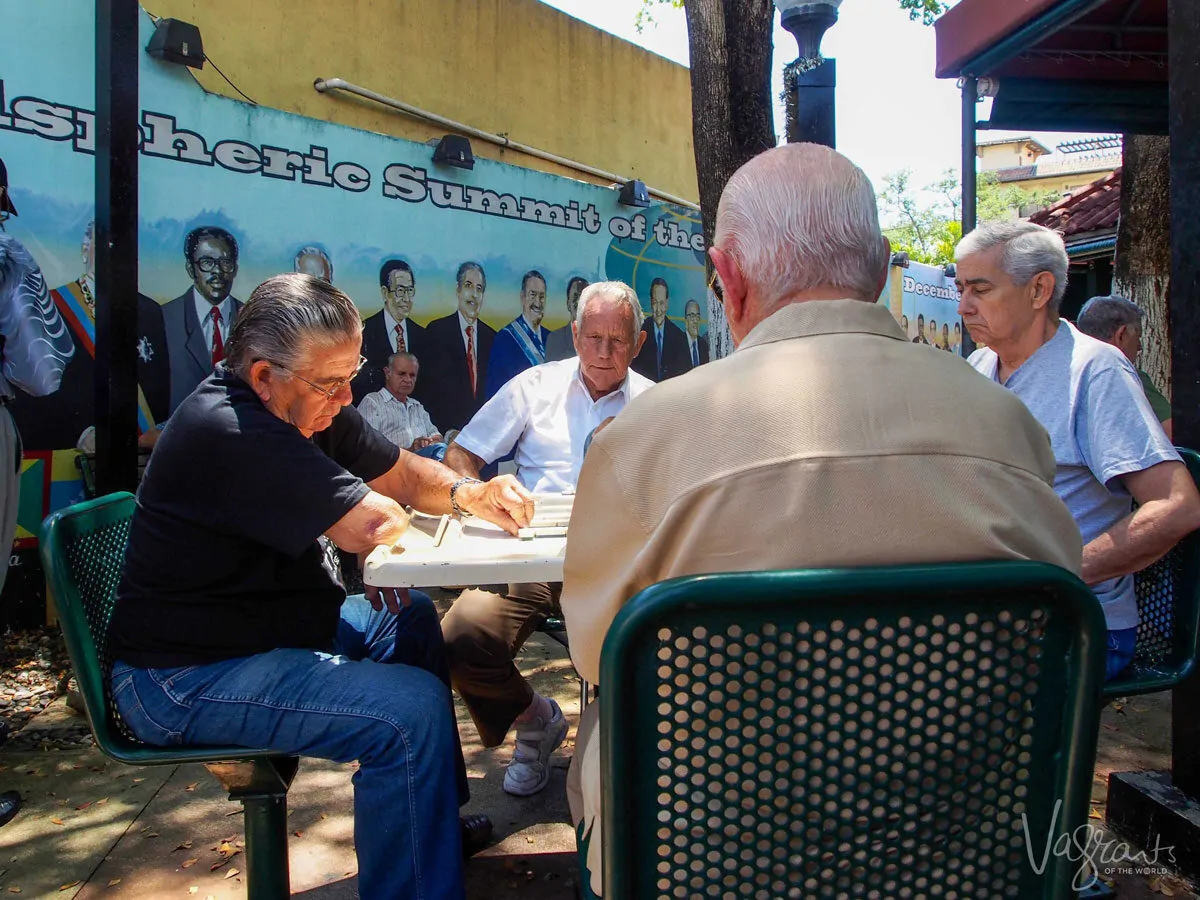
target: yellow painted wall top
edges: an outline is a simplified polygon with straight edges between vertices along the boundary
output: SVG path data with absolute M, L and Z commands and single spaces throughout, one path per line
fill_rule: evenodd
M 147 0 L 143 4 L 152 15 L 182 19 L 200 27 L 207 56 L 258 104 L 332 122 L 422 142 L 441 137 L 444 128 L 349 95 L 317 93 L 313 80 L 337 77 L 439 115 L 607 171 L 642 180 L 652 188 L 695 201 L 698 195 L 693 154 L 689 70 L 533 0 Z M 478 156 L 598 183 L 600 179 L 477 139 L 471 145 Z M 209 64 L 196 77 L 207 90 L 241 99 Z

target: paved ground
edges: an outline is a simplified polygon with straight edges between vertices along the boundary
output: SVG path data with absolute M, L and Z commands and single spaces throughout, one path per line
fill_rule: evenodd
M 0 789 L 19 788 L 27 805 L 14 821 L 0 830 L 0 897 L 111 898 L 188 898 L 226 900 L 245 897 L 240 806 L 230 803 L 213 778 L 200 766 L 132 768 L 108 761 L 95 749 L 0 750 Z M 543 795 L 518 801 L 499 789 L 509 749 L 483 750 L 464 711 L 459 711 L 473 793 L 470 810 L 488 811 L 496 825 L 498 842 L 468 864 L 468 898 L 483 900 L 569 900 L 575 896 L 576 862 L 563 791 L 566 764 L 574 748 L 569 738 L 556 757 L 554 778 Z M 353 767 L 305 759 L 289 795 L 290 864 L 293 896 L 307 900 L 352 900 L 356 898 L 350 778 Z M 1096 775 L 1094 824 L 1101 824 L 1107 775 L 1113 771 L 1160 769 L 1169 767 L 1169 695 L 1137 699 L 1105 711 Z M 539 690 L 555 697 L 573 722 L 578 714 L 579 684 L 561 647 L 540 633 L 532 638 L 518 662 Z M 1165 879 L 1122 879 L 1118 896 L 1124 900 L 1197 897 L 1181 880 Z M 49 733 L 78 724 L 59 699 L 30 724 Z

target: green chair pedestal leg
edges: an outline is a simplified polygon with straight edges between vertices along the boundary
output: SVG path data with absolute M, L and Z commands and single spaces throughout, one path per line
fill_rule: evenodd
M 287 791 L 298 769 L 299 757 L 271 757 L 262 759 L 207 763 L 206 767 L 229 793 L 230 800 L 240 800 L 244 808 L 245 851 L 248 900 L 285 900 L 290 896 L 287 829 Z
M 243 797 L 247 871 L 247 895 L 250 900 L 272 900 L 290 897 L 289 865 L 287 850 L 287 795 Z

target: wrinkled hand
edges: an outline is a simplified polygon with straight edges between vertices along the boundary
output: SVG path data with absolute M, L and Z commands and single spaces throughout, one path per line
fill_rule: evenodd
M 364 585 L 364 595 L 375 611 L 381 611 L 385 606 L 390 613 L 398 614 L 401 607 L 407 607 L 412 604 L 408 588 L 380 587 L 369 585 Z M 358 560 L 359 572 L 363 571 L 366 558 L 370 551 L 365 551 L 358 554 Z
M 515 536 L 519 528 L 528 527 L 533 517 L 535 505 L 533 495 L 511 475 L 502 475 L 482 483 L 462 485 L 455 496 L 460 506 L 477 517 L 497 525 Z
M 401 606 L 407 608 L 412 604 L 409 589 L 405 588 L 383 588 L 365 585 L 365 596 L 375 611 L 381 611 L 385 606 L 390 614 L 399 614 Z

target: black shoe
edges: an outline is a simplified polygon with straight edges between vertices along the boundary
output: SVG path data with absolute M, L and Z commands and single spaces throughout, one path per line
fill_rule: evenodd
M 7 791 L 0 794 L 0 826 L 3 826 L 12 820 L 20 809 L 22 804 L 22 799 L 20 793 L 16 791 Z M 488 826 L 488 832 L 490 836 L 491 827 L 489 821 Z
M 484 849 L 489 843 L 493 834 L 493 825 L 489 817 L 485 814 L 468 815 L 460 818 L 463 858 L 469 858 Z

